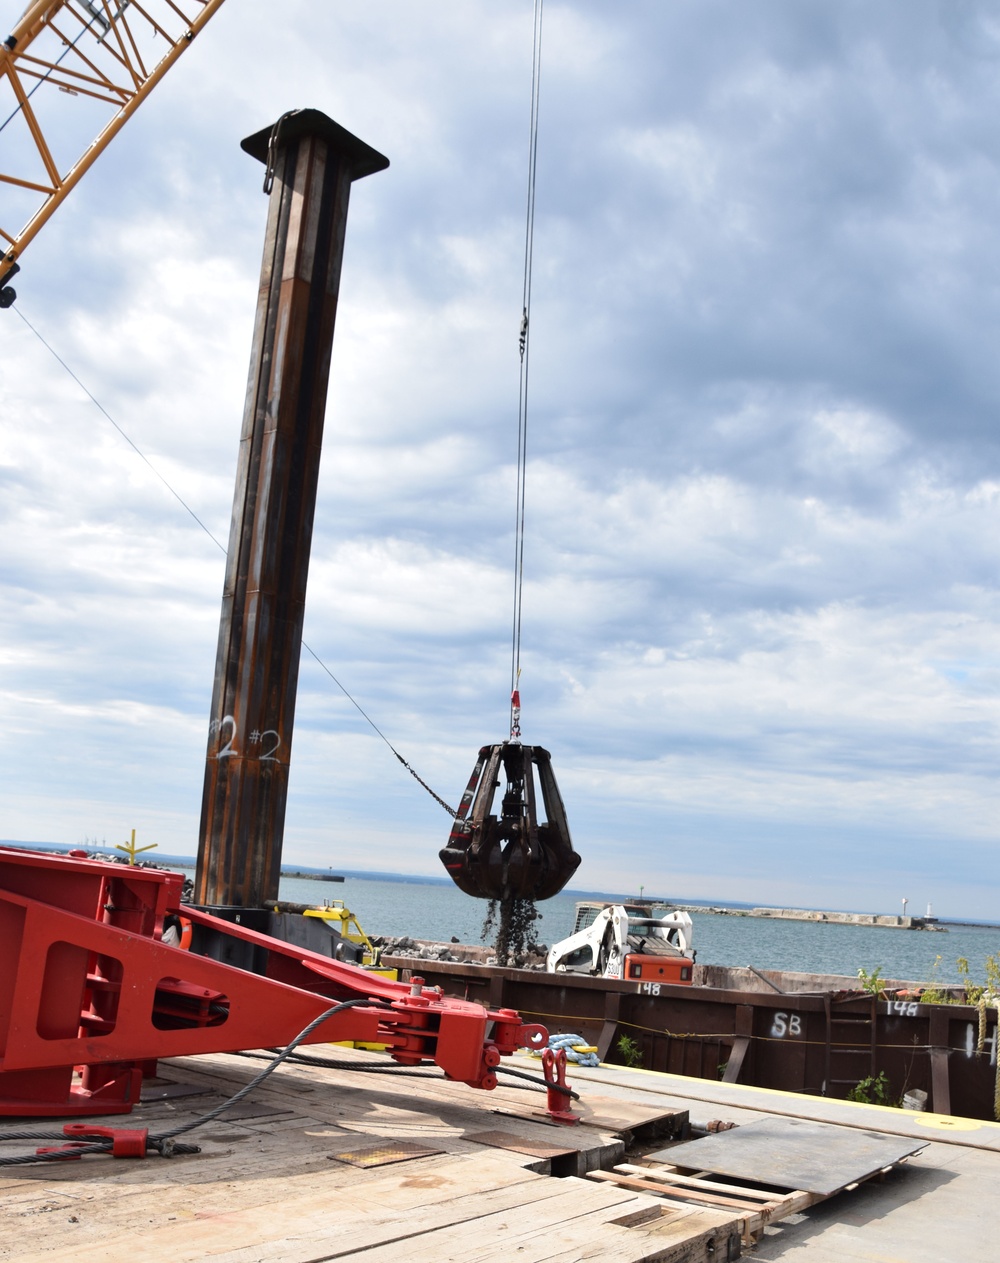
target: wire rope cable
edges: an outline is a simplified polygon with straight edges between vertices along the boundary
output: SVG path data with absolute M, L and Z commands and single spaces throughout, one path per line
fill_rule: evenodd
M 434 1069 L 412 1069 L 394 1063 L 378 1062 L 355 1062 L 350 1060 L 325 1058 L 311 1054 L 294 1053 L 288 1060 L 293 1064 L 301 1064 L 331 1069 L 376 1073 L 443 1080 L 445 1076 Z M 525 1090 L 554 1090 L 575 1100 L 579 1100 L 579 1093 L 567 1086 L 549 1082 L 530 1072 L 500 1063 L 494 1069 L 494 1073 L 507 1075 L 525 1082 Z M 260 1060 L 266 1059 L 269 1054 L 250 1051 L 241 1051 L 234 1055 Z M 520 1088 L 520 1083 L 508 1085 L 514 1088 Z
M 260 1059 L 268 1056 L 268 1064 L 245 1085 L 221 1104 L 199 1117 L 162 1132 L 146 1136 L 146 1149 L 164 1157 L 201 1152 L 197 1146 L 177 1143 L 177 1138 L 213 1121 L 248 1096 L 286 1061 L 336 1069 L 439 1078 L 432 1072 L 374 1063 L 354 1063 L 295 1053 L 295 1049 L 322 1024 L 340 1012 L 359 1006 L 394 1008 L 390 1002 L 374 997 L 356 997 L 333 1005 L 313 1019 L 286 1047 L 273 1055 L 241 1051 L 235 1055 Z M 113 1154 L 114 1137 L 83 1134 L 80 1139 L 67 1145 L 67 1133 L 37 1129 L 18 1129 L 7 1131 L 0 1129 L 0 1143 L 15 1140 L 51 1140 L 64 1142 L 62 1149 L 26 1155 L 0 1156 L 0 1168 L 74 1159 L 89 1154 Z M 551 1088 L 577 1101 L 580 1095 L 565 1085 L 549 1083 L 528 1072 L 501 1065 L 496 1070 L 525 1081 L 531 1086 L 543 1090 Z
M 209 528 L 155 466 L 61 356 L 34 325 L 24 315 L 20 308 L 16 307 L 12 308 L 26 326 L 50 353 L 111 425 L 209 538 L 225 554 L 227 549 L 214 535 Z
M 76 37 L 66 45 L 65 49 L 53 64 L 44 73 L 38 77 L 38 81 L 25 96 L 25 102 L 19 102 L 14 109 L 0 125 L 1 133 L 15 117 L 24 110 L 24 105 L 50 77 L 53 72 L 75 48 L 84 35 L 97 23 L 99 15 L 95 12 L 89 21 L 84 24 Z M 13 52 L 16 46 L 8 44 L 9 51 Z
M 227 550 L 206 524 L 121 426 L 70 366 L 23 313 L 19 307 L 12 308 L 25 325 L 56 360 L 82 391 L 173 497 L 225 556 Z M 386 745 L 398 761 L 431 796 L 454 818 L 456 811 L 426 783 L 406 760 L 343 684 L 306 641 L 300 643 Z
M 247 1096 L 293 1054 L 295 1049 L 314 1031 L 331 1017 L 342 1011 L 359 1006 L 365 1006 L 392 1009 L 391 1003 L 376 998 L 356 997 L 333 1005 L 315 1018 L 265 1067 L 240 1090 L 217 1107 L 196 1119 L 179 1125 L 165 1132 L 159 1133 L 150 1139 L 158 1141 L 173 1139 L 213 1120 Z
M 176 1138 L 212 1121 L 245 1098 L 277 1069 L 311 1033 L 331 1017 L 344 1010 L 363 1005 L 392 1009 L 391 1003 L 377 998 L 358 997 L 332 1005 L 314 1019 L 250 1081 L 220 1105 L 195 1119 L 146 1138 L 146 1149 L 166 1157 L 200 1152 L 199 1147 L 176 1143 Z M 0 1167 L 24 1165 L 48 1161 L 64 1161 L 92 1153 L 112 1154 L 114 1138 L 95 1135 L 91 1138 L 84 1134 L 79 1141 L 70 1143 L 59 1150 L 11 1157 L 0 1156 Z M 29 1129 L 0 1132 L 0 1141 L 32 1139 L 67 1141 L 66 1133 Z
M 520 738 L 520 704 L 517 695 L 520 673 L 524 555 L 529 365 L 530 361 L 530 328 L 538 130 L 540 89 L 543 0 L 535 0 L 533 14 L 533 47 L 529 136 L 529 151 L 525 225 L 522 309 L 519 337 L 519 356 L 520 360 L 516 486 L 514 578 L 511 658 L 511 692 L 510 715 L 511 740 Z

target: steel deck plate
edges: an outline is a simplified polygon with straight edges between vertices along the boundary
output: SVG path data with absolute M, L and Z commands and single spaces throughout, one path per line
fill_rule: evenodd
M 649 1156 L 657 1160 L 690 1169 L 733 1177 L 745 1181 L 829 1196 L 892 1165 L 926 1147 L 924 1141 L 849 1127 L 784 1118 L 768 1118 L 741 1125 L 728 1131 L 676 1145 Z
M 332 1160 L 366 1168 L 375 1167 L 443 1153 L 441 1149 L 431 1147 L 415 1142 L 399 1141 L 329 1154 Z

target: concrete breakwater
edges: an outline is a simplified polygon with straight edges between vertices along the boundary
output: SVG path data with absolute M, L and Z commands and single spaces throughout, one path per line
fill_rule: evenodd
M 732 916 L 838 924 L 848 924 L 914 930 L 945 931 L 945 927 L 937 923 L 936 919 L 918 916 L 843 912 L 799 909 L 757 907 L 749 909 L 718 906 L 671 904 L 670 907 L 682 911 Z

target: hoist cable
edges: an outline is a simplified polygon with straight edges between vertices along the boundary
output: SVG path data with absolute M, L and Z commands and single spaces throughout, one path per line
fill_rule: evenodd
M 342 691 L 376 733 L 385 743 L 396 758 L 402 765 L 433 798 L 454 818 L 457 812 L 430 787 L 395 748 L 386 736 L 337 678 L 306 642 L 302 641 L 302 647 L 307 650 L 321 668 Z
M 530 111 L 528 176 L 526 204 L 522 311 L 519 338 L 520 374 L 519 387 L 516 491 L 514 579 L 511 670 L 511 739 L 520 737 L 518 688 L 520 671 L 524 553 L 529 363 L 530 357 L 530 325 L 539 105 L 543 0 L 535 0 L 533 18 L 533 52 Z
M 224 554 L 227 550 L 190 506 L 156 468 L 144 453 L 122 428 L 61 356 L 25 316 L 18 306 L 14 306 L 13 310 L 80 388 L 83 392 L 177 501 Z
M 238 1050 L 231 1055 L 269 1062 L 264 1068 L 228 1099 L 203 1115 L 162 1132 L 146 1136 L 144 1153 L 156 1153 L 165 1158 L 202 1152 L 198 1146 L 178 1143 L 177 1138 L 216 1120 L 249 1095 L 284 1063 L 299 1064 L 337 1070 L 377 1073 L 444 1080 L 433 1066 L 415 1069 L 391 1062 L 354 1062 L 296 1053 L 295 1049 L 318 1027 L 340 1012 L 357 1007 L 394 1009 L 391 1002 L 375 997 L 361 996 L 334 1004 L 314 1019 L 283 1049 L 273 1049 L 266 1053 Z M 91 1135 L 61 1131 L 16 1128 L 0 1130 L 0 1142 L 19 1140 L 47 1140 L 63 1142 L 60 1149 L 41 1149 L 32 1154 L 0 1157 L 0 1168 L 79 1159 L 90 1154 L 114 1156 L 115 1137 L 96 1131 Z M 551 1082 L 527 1071 L 500 1064 L 494 1068 L 494 1073 L 510 1075 L 525 1083 L 525 1090 L 556 1092 L 571 1100 L 580 1100 L 579 1093 L 564 1084 Z M 521 1082 L 502 1086 L 520 1089 Z
M 73 370 L 18 307 L 13 307 L 15 313 L 62 367 L 82 391 L 175 499 L 223 554 L 227 555 L 227 549 L 215 536 L 211 530 L 118 423 Z M 398 751 L 352 695 L 314 650 L 303 639 L 300 643 L 386 745 L 401 764 L 434 799 L 454 818 L 456 812 L 418 774 Z

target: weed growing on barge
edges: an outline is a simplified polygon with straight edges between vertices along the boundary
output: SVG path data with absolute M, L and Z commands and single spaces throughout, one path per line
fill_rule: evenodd
M 631 1068 L 641 1068 L 643 1060 L 642 1050 L 636 1042 L 627 1035 L 622 1034 L 617 1041 L 617 1049 L 621 1056 L 626 1067 Z
M 888 1079 L 884 1071 L 880 1071 L 876 1076 L 868 1076 L 861 1081 L 847 1093 L 846 1099 L 854 1102 L 899 1108 L 900 1102 L 899 1098 L 892 1096 Z

